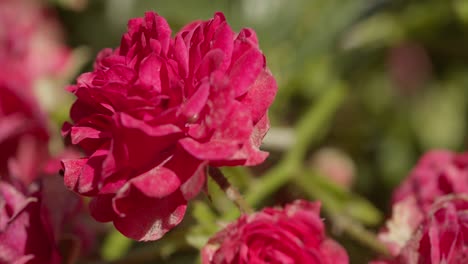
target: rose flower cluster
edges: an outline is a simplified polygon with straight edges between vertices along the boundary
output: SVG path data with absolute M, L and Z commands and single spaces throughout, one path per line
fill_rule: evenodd
M 143 18 L 136 18 L 129 21 L 128 30 L 123 36 L 119 47 L 113 50 L 105 49 L 100 52 L 94 64 L 94 71 L 82 74 L 75 84 L 68 88 L 77 98 L 71 109 L 70 114 L 73 123 L 66 123 L 63 128 L 64 135 L 68 137 L 73 145 L 80 146 L 86 155 L 84 158 L 63 160 L 65 183 L 68 188 L 82 195 L 92 197 L 90 205 L 91 213 L 96 220 L 104 222 L 112 221 L 117 229 L 125 235 L 136 240 L 157 240 L 182 220 L 189 200 L 196 196 L 205 184 L 205 166 L 216 166 L 255 165 L 263 162 L 267 154 L 259 149 L 261 140 L 270 126 L 266 112 L 276 94 L 277 84 L 267 68 L 254 31 L 246 28 L 235 34 L 221 13 L 217 13 L 211 20 L 193 22 L 183 28 L 171 38 L 171 31 L 165 19 L 153 12 L 147 12 Z

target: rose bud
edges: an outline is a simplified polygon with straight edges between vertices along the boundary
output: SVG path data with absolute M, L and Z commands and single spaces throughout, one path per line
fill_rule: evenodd
M 352 159 L 344 152 L 338 149 L 334 148 L 322 148 L 315 153 L 311 158 L 309 164 L 321 174 L 319 175 L 329 178 L 333 182 L 345 189 L 349 189 L 352 187 L 355 177 L 355 165 Z

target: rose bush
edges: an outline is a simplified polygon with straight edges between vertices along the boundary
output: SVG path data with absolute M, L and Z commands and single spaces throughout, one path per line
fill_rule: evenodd
M 274 208 L 266 208 L 261 211 L 251 215 L 243 215 L 235 222 L 229 225 L 210 239 L 207 244 L 202 250 L 202 264 L 210 264 L 249 263 L 253 264 L 262 263 L 279 263 L 340 264 L 349 263 L 346 251 L 336 242 L 326 237 L 323 222 L 319 215 L 320 203 L 299 200 L 285 206 L 284 209 Z
M 205 183 L 205 166 L 253 165 L 260 164 L 268 154 L 259 150 L 260 143 L 269 126 L 266 112 L 272 101 L 277 87 L 274 79 L 266 67 L 265 59 L 259 48 L 255 33 L 249 29 L 242 29 L 237 35 L 232 31 L 222 14 L 218 12 L 211 20 L 194 22 L 186 26 L 172 38 L 170 29 L 165 19 L 153 12 L 147 12 L 144 18 L 136 18 L 129 21 L 128 32 L 124 34 L 120 46 L 114 50 L 104 49 L 97 57 L 93 71 L 81 75 L 69 89 L 77 98 L 70 112 L 73 123 L 64 124 L 64 135 L 69 136 L 72 144 L 80 146 L 86 154 L 85 158 L 64 160 L 65 184 L 72 190 L 84 195 L 93 197 L 90 206 L 91 214 L 99 221 L 105 222 L 112 221 L 118 230 L 128 237 L 139 240 L 156 240 L 182 220 L 188 200 L 196 196 Z

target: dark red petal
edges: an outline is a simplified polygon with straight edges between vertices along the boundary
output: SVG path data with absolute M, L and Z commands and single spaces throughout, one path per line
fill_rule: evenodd
M 141 241 L 145 241 L 156 240 L 160 238 L 167 232 L 179 224 L 182 220 L 185 213 L 187 202 L 180 191 L 176 191 L 164 197 L 159 198 L 155 198 L 159 192 L 152 192 L 147 188 L 136 187 L 129 181 L 129 187 L 118 193 L 114 200 L 114 206 L 118 211 L 120 217 L 114 219 L 114 224 L 116 228 L 126 236 Z M 151 192 L 149 197 L 145 192 Z

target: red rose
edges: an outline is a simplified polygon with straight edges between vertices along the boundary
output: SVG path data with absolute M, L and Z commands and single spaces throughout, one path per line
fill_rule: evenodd
M 250 215 L 244 215 L 211 238 L 202 250 L 202 264 L 224 264 L 235 263 L 239 264 L 246 263 L 252 264 L 269 263 L 283 263 L 336 264 L 349 263 L 346 251 L 334 241 L 326 237 L 323 222 L 319 214 L 320 204 L 300 200 L 286 206 L 282 209 L 274 208 L 267 208 L 257 213 Z
M 432 151 L 425 154 L 401 185 L 394 191 L 393 198 L 393 206 L 392 219 L 387 221 L 386 228 L 378 235 L 381 241 L 386 243 L 393 255 L 398 255 L 401 249 L 414 234 L 416 230 L 426 216 L 434 201 L 445 195 L 452 194 L 459 194 L 468 193 L 468 153 L 458 154 L 447 151 Z
M 70 137 L 72 144 L 80 146 L 87 156 L 81 159 L 64 160 L 65 184 L 71 189 L 83 195 L 93 197 L 90 207 L 92 215 L 100 222 L 112 221 L 118 230 L 128 237 L 139 240 L 157 240 L 182 220 L 188 200 L 196 196 L 205 183 L 205 166 L 244 165 L 254 165 L 262 162 L 268 154 L 259 150 L 260 143 L 269 126 L 266 112 L 272 101 L 277 87 L 274 79 L 266 68 L 265 59 L 258 47 L 257 39 L 253 30 L 243 29 L 236 36 L 221 13 L 217 13 L 212 20 L 195 22 L 185 27 L 172 38 L 170 29 L 166 21 L 155 13 L 147 12 L 144 18 L 136 18 L 129 21 L 128 30 L 122 38 L 121 45 L 116 50 L 105 49 L 98 55 L 93 72 L 85 73 L 78 78 L 77 83 L 68 89 L 78 97 L 70 112 L 73 124 L 65 124 L 63 132 Z
M 49 220 L 48 216 L 43 209 L 40 193 L 36 193 L 30 196 L 26 196 L 20 191 L 11 185 L 3 181 L 0 181 L 0 264 L 10 263 L 49 264 L 60 263 L 60 258 L 54 238 L 53 230 Z
M 94 72 L 85 73 L 78 78 L 77 83 L 68 89 L 78 97 L 70 112 L 73 125 L 65 123 L 64 132 L 71 137 L 71 143 L 80 146 L 86 154 L 86 158 L 64 160 L 65 184 L 71 189 L 81 194 L 93 197 L 90 207 L 92 215 L 100 222 L 113 221 L 117 229 L 127 236 L 139 240 L 157 240 L 182 220 L 188 200 L 198 194 L 205 181 L 204 166 L 241 165 L 255 165 L 263 161 L 267 154 L 258 149 L 262 138 L 268 129 L 267 109 L 271 103 L 276 91 L 276 82 L 265 67 L 265 59 L 258 47 L 257 38 L 252 30 L 244 29 L 236 36 L 219 12 L 211 20 L 193 23 L 185 27 L 171 39 L 171 31 L 166 21 L 155 13 L 149 12 L 144 17 L 129 20 L 128 31 L 122 38 L 121 45 L 116 50 L 105 49 L 97 56 Z
M 15 75 L 7 76 L 3 71 L 0 75 L 0 178 L 6 179 L 6 175 L 22 181 L 25 185 L 29 185 L 32 181 L 38 177 L 41 163 L 47 158 L 48 149 L 47 145 L 48 141 L 47 121 L 34 100 L 30 95 L 27 88 L 27 82 L 22 80 L 19 76 Z M 10 81 L 6 82 L 7 78 Z
M 431 209 L 422 225 L 397 258 L 398 263 L 406 263 L 410 264 L 414 263 L 435 264 L 443 263 L 458 264 L 463 264 L 468 263 L 468 196 L 454 196 L 450 195 L 439 199 L 439 201 L 434 203 Z

